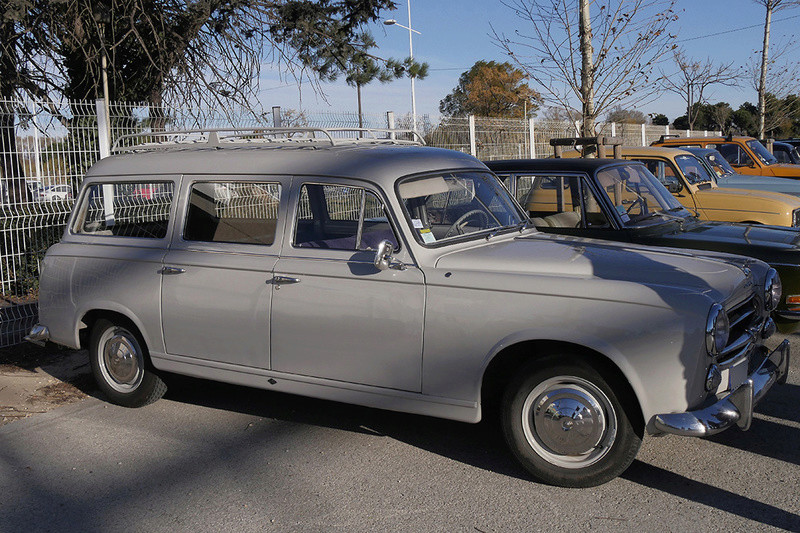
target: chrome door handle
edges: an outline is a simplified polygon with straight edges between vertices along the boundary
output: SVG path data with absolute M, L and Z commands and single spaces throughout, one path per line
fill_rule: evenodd
M 165 266 L 158 272 L 163 275 L 167 275 L 180 274 L 185 272 L 185 269 L 176 267 Z
M 287 276 L 281 276 L 277 275 L 266 282 L 278 286 L 285 284 L 292 284 L 299 283 L 301 279 Z

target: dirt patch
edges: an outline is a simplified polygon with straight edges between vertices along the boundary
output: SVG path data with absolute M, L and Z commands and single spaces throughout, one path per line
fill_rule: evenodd
M 0 425 L 48 411 L 60 406 L 80 401 L 87 397 L 95 388 L 86 351 L 65 350 L 55 346 L 39 347 L 28 343 L 14 347 L 0 350 Z

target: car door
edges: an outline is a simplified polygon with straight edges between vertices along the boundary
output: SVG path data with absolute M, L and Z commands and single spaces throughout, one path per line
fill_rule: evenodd
M 507 185 L 512 184 L 511 188 L 512 192 L 531 218 L 537 229 L 544 232 L 595 238 L 618 240 L 627 238 L 623 232 L 615 228 L 606 212 L 607 208 L 589 184 L 585 176 L 547 173 L 537 174 L 523 174 L 513 175 L 513 181 L 506 180 Z
M 282 231 L 284 204 L 281 200 L 284 184 L 279 178 L 197 177 L 184 180 L 185 194 L 181 197 L 187 199 L 182 216 L 184 224 L 176 230 L 171 248 L 166 254 L 162 271 L 162 321 L 166 353 L 199 359 L 265 369 L 270 368 L 269 350 L 270 338 L 269 318 L 272 294 L 271 281 L 280 246 Z
M 410 391 L 421 391 L 422 332 L 424 316 L 425 290 L 423 274 L 414 264 L 405 244 L 396 231 L 395 221 L 378 191 L 358 182 L 331 179 L 303 180 L 296 178 L 293 184 L 293 223 L 288 225 L 281 256 L 276 264 L 273 284 L 271 346 L 273 370 L 318 378 Z M 380 271 L 374 264 L 375 248 L 384 239 L 395 244 L 394 257 L 404 265 Z

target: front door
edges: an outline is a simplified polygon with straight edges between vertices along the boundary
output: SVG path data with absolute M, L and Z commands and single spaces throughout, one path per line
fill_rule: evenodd
M 172 246 L 165 257 L 162 272 L 162 322 L 167 353 L 211 361 L 266 369 L 270 367 L 269 354 L 270 337 L 269 318 L 272 294 L 271 280 L 280 245 L 275 236 L 281 234 L 277 226 L 282 184 L 271 181 L 230 180 L 190 181 L 190 197 L 182 233 L 174 237 Z
M 295 217 L 273 277 L 271 354 L 273 370 L 306 376 L 409 391 L 421 391 L 422 336 L 425 298 L 424 276 L 413 264 L 404 244 L 394 255 L 406 266 L 380 270 L 374 266 L 374 250 L 380 241 L 389 240 L 398 249 L 399 240 L 390 216 L 378 194 L 356 184 L 322 180 L 316 183 L 299 183 L 294 192 Z

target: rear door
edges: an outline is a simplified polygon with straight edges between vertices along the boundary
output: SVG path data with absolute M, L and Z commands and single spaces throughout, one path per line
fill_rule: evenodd
M 211 361 L 266 369 L 270 368 L 270 332 L 269 321 L 272 293 L 270 282 L 280 247 L 285 186 L 289 182 L 276 177 L 184 177 L 184 186 L 188 191 L 188 201 L 182 214 L 184 224 L 176 230 L 172 245 L 164 259 L 162 291 L 163 329 L 167 353 Z

